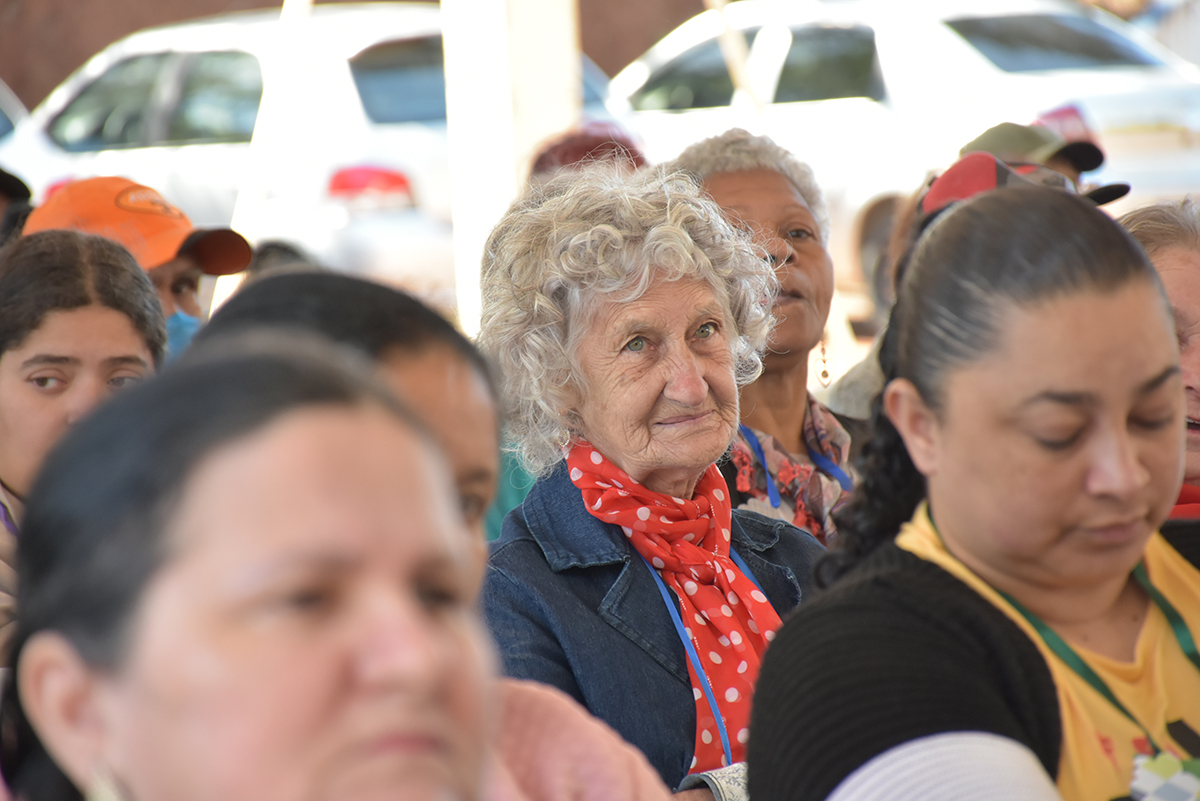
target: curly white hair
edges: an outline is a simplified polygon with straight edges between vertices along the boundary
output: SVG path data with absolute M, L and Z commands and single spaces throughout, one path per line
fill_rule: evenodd
M 812 169 L 790 152 L 766 136 L 756 136 L 743 129 L 733 128 L 720 135 L 703 140 L 689 146 L 669 165 L 670 169 L 692 173 L 702 184 L 711 174 L 756 169 L 772 170 L 784 176 L 794 185 L 816 219 L 823 244 L 828 245 L 830 229 L 830 219 L 823 195 L 815 179 Z
M 691 176 L 654 167 L 631 175 L 601 163 L 561 177 L 514 204 L 491 233 L 485 249 L 482 273 L 483 306 L 479 344 L 496 365 L 501 397 L 508 408 L 508 431 L 514 450 L 533 474 L 544 474 L 562 458 L 562 447 L 579 433 L 578 422 L 569 410 L 573 393 L 587 388 L 577 357 L 580 342 L 590 336 L 596 310 L 607 302 L 627 302 L 642 296 L 653 283 L 690 278 L 706 281 L 727 303 L 735 331 L 732 340 L 736 380 L 743 386 L 761 373 L 761 354 L 772 324 L 771 303 L 778 286 L 772 270 L 748 236 L 729 224 Z

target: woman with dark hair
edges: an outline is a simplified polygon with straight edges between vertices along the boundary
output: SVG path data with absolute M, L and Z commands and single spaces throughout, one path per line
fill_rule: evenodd
M 152 373 L 162 361 L 165 344 L 164 320 L 152 284 L 127 251 L 109 240 L 68 231 L 50 231 L 15 240 L 0 252 L 0 523 L 0 650 L 8 635 L 14 581 L 11 566 L 25 498 L 43 459 L 64 432 L 106 397 Z
M 1200 667 L 1192 633 L 1200 634 L 1200 574 L 1156 533 L 1177 496 L 1181 478 L 1184 410 L 1177 344 L 1161 285 L 1143 251 L 1115 223 L 1084 200 L 1053 189 L 1031 187 L 996 189 L 949 209 L 920 236 L 910 259 L 881 353 L 887 387 L 875 404 L 873 439 L 865 446 L 860 483 L 839 521 L 840 545 L 817 570 L 826 590 L 787 621 L 765 659 L 756 696 L 749 753 L 750 791 L 758 801 L 777 799 L 1037 799 L 1195 798 L 1200 786 Z
M 482 697 L 491 659 L 474 605 L 479 572 L 441 454 L 419 424 L 345 355 L 240 342 L 227 353 L 199 357 L 97 411 L 52 453 L 29 499 L 19 554 L 18 624 L 3 703 L 1 767 L 13 795 L 33 801 L 87 797 L 152 799 L 476 798 L 481 780 L 487 710 Z
M 488 364 L 476 348 L 443 316 L 408 294 L 362 279 L 333 273 L 312 271 L 283 273 L 261 278 L 247 285 L 218 310 L 196 337 L 197 344 L 261 327 L 297 329 L 315 333 L 360 352 L 377 365 L 378 374 L 435 433 L 448 456 L 456 480 L 468 526 L 483 537 L 484 518 L 495 492 L 499 466 L 496 404 Z
M 374 363 L 376 375 L 412 409 L 439 442 L 451 467 L 479 569 L 485 561 L 483 515 L 495 496 L 499 463 L 497 410 L 486 361 L 475 347 L 441 315 L 407 294 L 358 278 L 326 272 L 278 274 L 249 284 L 218 311 L 196 339 L 197 353 L 230 337 L 263 328 L 320 335 L 360 352 Z M 642 756 L 561 693 L 534 683 L 500 678 L 488 688 L 500 707 L 492 740 L 496 763 L 485 795 L 491 801 L 590 799 L 611 801 L 662 798 L 667 792 Z M 516 798 L 503 787 L 503 775 L 511 775 L 520 788 Z

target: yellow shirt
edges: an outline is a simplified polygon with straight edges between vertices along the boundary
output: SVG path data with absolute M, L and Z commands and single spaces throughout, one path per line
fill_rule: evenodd
M 1065 801 L 1104 801 L 1128 797 L 1134 784 L 1135 757 L 1140 766 L 1136 787 L 1147 788 L 1176 772 L 1180 765 L 1170 757 L 1200 759 L 1200 672 L 1184 653 L 1167 619 L 1153 602 L 1139 635 L 1134 662 L 1121 662 L 1075 647 L 1076 652 L 1096 673 L 1167 754 L 1157 760 L 1140 757 L 1151 754 L 1144 732 L 1051 651 L 1030 623 L 997 592 L 947 551 L 930 520 L 924 503 L 897 537 L 896 545 L 950 572 L 1011 618 L 1039 648 L 1050 669 L 1057 691 L 1063 728 L 1062 754 L 1056 784 Z M 1195 637 L 1200 638 L 1200 573 L 1164 541 L 1157 533 L 1148 542 L 1143 559 L 1153 585 L 1174 605 Z M 1190 789 L 1192 776 L 1175 777 Z

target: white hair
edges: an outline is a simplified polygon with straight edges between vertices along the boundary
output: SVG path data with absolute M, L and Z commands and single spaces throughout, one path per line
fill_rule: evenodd
M 761 353 L 772 325 L 771 304 L 777 285 L 773 271 L 746 234 L 733 227 L 689 175 L 654 168 L 631 175 L 602 163 L 560 177 L 514 204 L 489 236 L 483 260 L 482 281 L 483 303 L 479 344 L 496 364 L 500 394 L 509 414 L 507 432 L 526 467 L 534 474 L 544 474 L 561 459 L 563 445 L 579 433 L 578 422 L 568 410 L 573 392 L 587 390 L 577 357 L 580 342 L 591 335 L 595 312 L 606 302 L 629 302 L 642 296 L 655 283 L 691 278 L 707 282 L 726 303 L 733 326 L 734 375 L 740 386 L 750 382 L 761 372 Z
M 702 183 L 712 174 L 757 169 L 764 169 L 776 172 L 788 179 L 798 191 L 815 218 L 820 231 L 822 244 L 828 245 L 830 230 L 829 216 L 822 193 L 809 166 L 767 136 L 755 136 L 743 129 L 733 128 L 720 135 L 699 141 L 685 149 L 676 160 L 669 165 L 671 169 L 691 173 Z

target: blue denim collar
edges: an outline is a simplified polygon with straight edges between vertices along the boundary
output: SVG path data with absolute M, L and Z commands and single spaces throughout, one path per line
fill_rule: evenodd
M 557 572 L 571 568 L 590 567 L 626 562 L 634 555 L 618 526 L 600 521 L 585 508 L 580 491 L 570 481 L 565 461 L 558 464 L 551 473 L 537 482 L 517 512 L 524 515 L 527 529 L 542 550 L 551 569 Z M 731 537 L 734 548 L 741 552 L 746 550 L 761 552 L 773 547 L 779 540 L 781 529 L 788 524 L 781 521 L 771 521 L 774 525 L 744 525 L 737 512 L 733 518 Z

